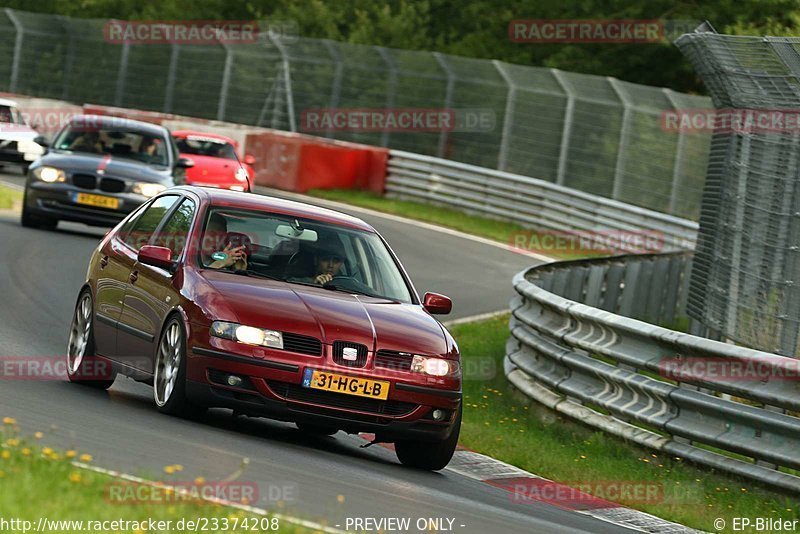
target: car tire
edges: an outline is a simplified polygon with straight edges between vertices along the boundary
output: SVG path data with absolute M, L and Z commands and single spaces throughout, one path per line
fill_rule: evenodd
M 462 415 L 462 410 L 459 406 L 457 417 L 451 434 L 443 440 L 436 442 L 404 440 L 395 442 L 395 451 L 398 458 L 403 465 L 415 468 L 434 471 L 442 470 L 450 461 L 458 444 Z
M 297 422 L 296 425 L 301 432 L 308 434 L 318 436 L 331 436 L 337 433 L 339 429 L 335 427 L 325 425 L 321 425 L 310 423 L 303 423 Z
M 163 330 L 156 349 L 153 382 L 154 399 L 158 410 L 162 413 L 183 417 L 192 417 L 200 415 L 205 412 L 206 408 L 191 403 L 186 397 L 186 369 L 188 364 L 186 354 L 186 337 L 182 322 L 179 316 L 173 316 L 167 322 Z
M 71 327 L 67 350 L 67 374 L 69 381 L 94 388 L 106 390 L 113 384 L 116 374 L 111 367 L 110 361 L 97 359 L 95 351 L 95 345 L 93 329 L 93 302 L 92 295 L 89 289 L 84 289 L 79 296 L 76 306 Z

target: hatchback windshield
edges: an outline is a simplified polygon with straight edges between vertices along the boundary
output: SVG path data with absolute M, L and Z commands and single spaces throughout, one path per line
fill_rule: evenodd
M 318 286 L 341 291 L 408 303 L 412 301 L 409 288 L 387 248 L 378 235 L 374 233 L 317 221 L 257 211 L 215 208 L 210 210 L 204 225 L 204 233 L 201 243 L 199 260 L 203 267 L 235 273 L 272 278 L 290 283 Z
M 235 148 L 228 142 L 216 138 L 197 136 L 189 136 L 184 138 L 177 137 L 176 142 L 180 153 L 192 155 L 197 155 L 215 157 L 236 160 Z
M 63 129 L 53 144 L 54 149 L 75 152 L 98 154 L 108 154 L 116 157 L 134 160 L 150 164 L 164 166 L 168 165 L 166 142 L 164 138 L 129 129 L 98 127 L 82 125 L 73 125 Z

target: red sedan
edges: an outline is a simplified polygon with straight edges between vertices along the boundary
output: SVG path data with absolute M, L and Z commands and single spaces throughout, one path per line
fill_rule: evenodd
M 171 133 L 177 145 L 181 157 L 189 158 L 194 162 L 194 166 L 186 170 L 186 183 L 192 185 L 228 189 L 239 191 L 248 191 L 254 177 L 254 171 L 251 165 L 256 161 L 252 155 L 245 155 L 243 161 L 239 161 L 237 154 L 239 147 L 235 140 L 221 135 L 189 130 L 179 130 Z
M 458 347 L 449 333 L 431 314 L 449 314 L 452 301 L 432 292 L 420 299 L 402 265 L 382 237 L 371 226 L 354 217 L 310 205 L 246 193 L 184 186 L 167 190 L 132 213 L 103 239 L 92 256 L 86 281 L 79 294 L 68 345 L 68 373 L 71 381 L 108 389 L 118 372 L 153 385 L 155 403 L 161 412 L 190 416 L 211 407 L 226 407 L 238 413 L 295 422 L 302 431 L 329 436 L 337 431 L 374 433 L 378 442 L 393 442 L 401 463 L 425 469 L 441 469 L 448 463 L 457 444 L 461 419 L 461 368 Z

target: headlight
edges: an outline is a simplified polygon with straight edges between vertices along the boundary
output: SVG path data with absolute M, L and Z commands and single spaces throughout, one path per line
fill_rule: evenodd
M 414 355 L 411 367 L 411 372 L 417 372 L 433 376 L 444 376 L 457 374 L 460 369 L 458 362 L 439 358 Z
M 238 167 L 235 173 L 235 178 L 239 181 L 244 182 L 248 181 L 249 176 L 248 175 L 247 171 L 242 167 Z
M 139 182 L 134 184 L 132 191 L 137 194 L 150 198 L 155 196 L 163 191 L 167 189 L 166 186 L 160 184 L 154 183 L 145 183 Z
M 46 166 L 42 166 L 35 169 L 33 173 L 35 177 L 47 183 L 64 182 L 66 178 L 63 170 L 54 167 Z
M 264 346 L 282 349 L 283 347 L 282 332 L 263 329 L 228 322 L 216 321 L 211 324 L 210 333 L 212 336 L 231 340 L 250 345 Z

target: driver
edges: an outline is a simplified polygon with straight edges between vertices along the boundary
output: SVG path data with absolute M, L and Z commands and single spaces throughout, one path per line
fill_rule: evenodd
M 344 255 L 336 246 L 329 244 L 324 245 L 319 245 L 314 251 L 314 274 L 309 277 L 300 277 L 290 279 L 293 281 L 323 285 L 332 281 L 334 277 L 339 275 L 344 263 Z
M 218 213 L 212 213 L 207 226 L 203 240 L 202 253 L 204 265 L 208 268 L 215 269 L 221 269 L 233 266 L 235 270 L 247 270 L 247 256 L 245 250 L 245 246 L 232 247 L 230 243 L 225 243 L 225 248 L 221 251 L 217 249 L 217 244 L 220 236 L 227 236 L 227 223 L 224 217 Z

